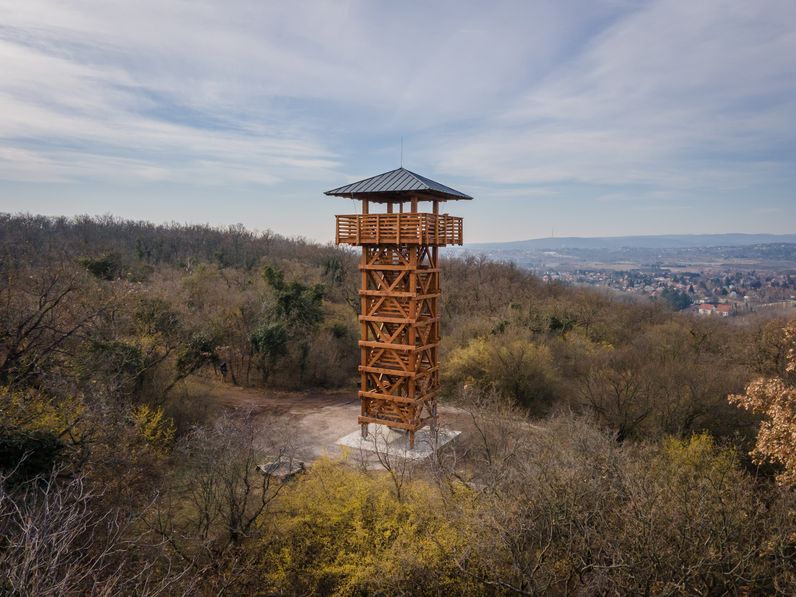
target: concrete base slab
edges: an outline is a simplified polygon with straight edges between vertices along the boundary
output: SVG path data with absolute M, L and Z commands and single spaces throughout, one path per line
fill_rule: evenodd
M 426 458 L 434 454 L 434 452 L 455 439 L 461 432 L 443 427 L 439 428 L 435 435 L 427 426 L 415 433 L 414 449 L 409 448 L 409 433 L 382 425 L 370 424 L 368 438 L 363 438 L 360 429 L 337 440 L 336 445 L 346 447 L 367 455 L 384 454 L 414 460 Z

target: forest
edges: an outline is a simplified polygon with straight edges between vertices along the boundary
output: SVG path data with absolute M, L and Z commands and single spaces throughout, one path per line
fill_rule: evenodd
M 242 410 L 208 406 L 204 389 L 224 383 L 262 393 L 356 391 L 358 294 L 357 255 L 345 249 L 243 228 L 153 224 L 102 217 L 57 218 L 0 213 L 0 593 L 12 595 L 281 595 L 796 594 L 796 323 L 769 316 L 698 319 L 666 303 L 541 280 L 514 265 L 471 256 L 443 259 L 442 402 L 469 413 L 469 441 L 455 442 L 419 466 L 393 460 L 380 472 L 341 459 L 321 458 L 284 484 L 257 471 L 257 465 L 288 453 L 293 431 L 278 421 L 267 424 Z

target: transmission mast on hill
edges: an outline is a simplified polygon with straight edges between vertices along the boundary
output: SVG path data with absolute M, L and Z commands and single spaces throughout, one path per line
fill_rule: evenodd
M 328 191 L 327 195 L 361 200 L 362 214 L 336 215 L 336 243 L 362 247 L 361 263 L 360 313 L 361 337 L 359 343 L 361 358 L 359 369 L 361 412 L 358 418 L 363 437 L 367 437 L 370 422 L 409 432 L 409 449 L 414 447 L 414 433 L 428 424 L 434 430 L 437 426 L 436 398 L 439 391 L 439 360 L 440 324 L 439 320 L 440 278 L 438 247 L 463 243 L 463 219 L 439 213 L 440 203 L 450 200 L 472 200 L 470 196 L 402 168 Z M 431 202 L 431 213 L 418 211 L 420 202 Z M 371 205 L 382 206 L 382 213 L 371 212 Z

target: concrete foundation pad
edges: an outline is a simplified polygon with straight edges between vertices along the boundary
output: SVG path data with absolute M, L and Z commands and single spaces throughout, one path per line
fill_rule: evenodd
M 415 433 L 414 449 L 409 448 L 409 433 L 382 425 L 370 424 L 368 438 L 363 438 L 360 429 L 337 440 L 336 444 L 341 447 L 353 449 L 360 453 L 369 455 L 386 454 L 390 456 L 396 456 L 412 460 L 417 460 L 429 457 L 437 450 L 455 439 L 462 432 L 440 427 L 435 435 L 428 427 L 424 427 Z

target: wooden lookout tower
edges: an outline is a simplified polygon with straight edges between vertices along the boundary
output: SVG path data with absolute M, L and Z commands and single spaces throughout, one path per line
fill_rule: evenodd
M 328 191 L 327 195 L 361 200 L 361 214 L 336 215 L 336 243 L 362 247 L 361 263 L 360 313 L 361 337 L 359 343 L 361 358 L 359 369 L 361 412 L 358 420 L 365 438 L 368 434 L 368 423 L 380 424 L 408 432 L 410 449 L 414 447 L 414 433 L 427 424 L 435 431 L 437 424 L 436 398 L 439 390 L 439 359 L 440 325 L 439 321 L 440 275 L 438 252 L 440 246 L 463 243 L 462 218 L 440 213 L 440 203 L 451 200 L 468 200 L 472 197 L 400 167 L 399 169 Z M 420 211 L 419 203 L 431 203 L 431 211 Z

